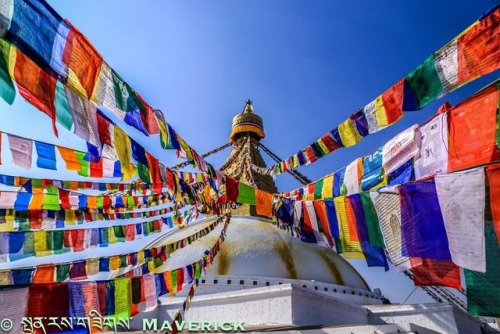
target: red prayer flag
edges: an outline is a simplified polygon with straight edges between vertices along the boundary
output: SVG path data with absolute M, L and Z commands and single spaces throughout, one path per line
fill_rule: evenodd
M 417 286 L 445 286 L 457 289 L 461 289 L 460 272 L 460 268 L 451 261 L 421 258 L 410 258 L 410 260 L 414 277 L 414 284 Z
M 461 103 L 451 110 L 449 116 L 449 133 L 448 172 L 451 172 L 463 169 L 477 166 L 500 159 L 500 154 L 496 145 L 497 118 L 498 92 L 496 85 L 492 85 Z
M 18 49 L 14 71 L 14 77 L 18 86 L 20 94 L 30 103 L 38 109 L 50 117 L 52 121 L 53 130 L 56 136 L 59 135 L 55 124 L 56 120 L 56 113 L 54 101 L 55 97 L 56 79 L 43 70 L 35 63 L 21 52 Z
M 388 124 L 392 124 L 403 116 L 403 106 L 404 84 L 405 78 L 403 78 L 382 94 L 382 99 L 387 118 Z
M 66 19 L 65 22 L 71 27 L 67 37 L 62 59 L 63 61 L 76 76 L 87 94 L 87 97 L 92 96 L 93 90 L 103 62 L 103 58 L 83 34 L 73 26 Z
M 476 24 L 468 31 L 457 39 L 458 62 L 458 79 L 459 83 L 465 83 L 478 77 L 492 72 L 500 67 L 500 7 L 497 7 L 496 9 Z
M 491 210 L 494 229 L 499 243 L 500 245 L 500 164 L 495 164 L 486 168 L 486 172 L 488 180 L 489 187 L 490 205 Z

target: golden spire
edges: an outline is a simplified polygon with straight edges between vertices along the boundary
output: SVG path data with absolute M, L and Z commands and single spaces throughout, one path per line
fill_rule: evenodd
M 230 141 L 233 142 L 239 137 L 238 134 L 242 134 L 249 133 L 255 135 L 259 140 L 265 137 L 263 122 L 260 116 L 255 113 L 253 108 L 252 101 L 248 99 L 244 107 L 242 112 L 234 117 L 232 123 L 232 131 L 230 137 Z

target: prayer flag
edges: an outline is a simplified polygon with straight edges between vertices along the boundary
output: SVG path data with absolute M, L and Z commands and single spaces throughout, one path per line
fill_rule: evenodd
M 255 189 L 255 195 L 256 209 L 257 215 L 268 217 L 272 216 L 273 212 L 273 195 L 265 191 L 259 189 Z
M 456 265 L 472 270 L 484 273 L 486 269 L 485 254 L 484 231 L 485 197 L 485 181 L 484 168 L 481 167 L 470 170 L 448 174 L 444 174 L 436 175 L 435 179 L 436 189 L 438 195 L 440 208 L 442 213 L 451 255 L 451 258 Z
M 237 202 L 243 204 L 248 204 L 255 205 L 256 203 L 255 188 L 241 182 L 238 185 L 238 195 Z
M 31 139 L 27 139 L 12 135 L 9 134 L 8 137 L 10 150 L 12 155 L 13 163 L 23 168 L 27 169 L 31 169 L 32 159 L 32 150 L 33 142 Z
M 443 113 L 436 116 L 431 120 L 417 129 L 417 138 L 420 137 L 421 142 L 419 151 L 415 159 L 415 175 L 416 179 L 420 179 L 424 177 L 439 173 L 446 173 L 448 166 L 448 131 L 447 114 Z
M 496 145 L 497 117 L 497 111 L 499 94 L 496 85 L 491 85 L 453 108 L 451 110 L 449 114 L 449 141 L 448 164 L 448 172 L 450 172 L 477 166 L 500 159 L 500 154 Z
M 41 168 L 48 169 L 57 170 L 56 166 L 55 145 L 48 144 L 41 142 L 35 141 L 35 145 L 38 157 L 37 158 L 37 166 Z
M 370 192 L 370 196 L 376 211 L 384 241 L 385 246 L 389 254 L 392 263 L 398 272 L 402 272 L 411 268 L 410 260 L 407 254 L 403 238 L 401 227 L 401 210 L 399 194 L 396 188 L 392 187 L 385 187 L 376 192 Z
M 13 82 L 9 74 L 9 61 L 12 45 L 3 39 L 0 39 L 0 95 L 10 106 L 14 101 L 16 92 L 14 86 Z M 0 17 L 3 18 L 3 14 L 0 12 Z
M 120 161 L 121 167 L 121 171 L 123 175 L 123 180 L 129 180 L 132 176 L 129 168 L 131 152 L 131 143 L 130 139 L 126 133 L 121 129 L 115 125 L 114 130 L 114 141 L 116 150 Z
M 489 205 L 492 215 L 492 220 L 493 227 L 498 238 L 498 242 L 500 245 L 500 164 L 497 164 L 486 167 L 486 171 L 488 180 L 489 188 Z
M 498 241 L 498 237 L 495 232 L 491 223 L 487 221 L 485 230 L 486 264 L 486 273 L 481 273 L 465 269 L 464 272 L 466 284 L 467 296 L 467 309 L 469 313 L 476 315 L 498 317 L 500 316 L 500 247 Z
M 459 37 L 457 41 L 458 57 L 458 82 L 464 83 L 472 80 L 480 76 L 485 75 L 494 71 L 500 67 L 500 57 L 498 45 L 499 44 L 498 37 L 500 33 L 500 9 L 498 6 L 480 20 L 477 24 L 475 24 Z
M 382 160 L 385 173 L 390 173 L 415 156 L 418 152 L 418 148 L 416 134 L 417 125 L 413 125 L 394 137 L 385 144 L 382 149 Z
M 430 55 L 427 59 L 414 70 L 406 76 L 406 78 L 417 99 L 418 105 L 418 110 L 419 110 L 439 96 L 443 92 L 443 87 L 438 73 L 433 55 Z
M 445 286 L 461 290 L 460 268 L 450 261 L 442 260 L 437 260 L 422 258 L 424 259 L 419 259 L 418 264 L 412 267 L 412 271 L 414 278 L 414 284 L 417 286 Z M 411 259 L 412 263 L 413 259 Z
M 401 223 L 404 241 L 408 256 L 412 257 L 439 260 L 451 260 L 448 241 L 441 211 L 439 205 L 434 179 L 430 179 L 409 184 L 401 185 L 400 189 L 401 207 Z

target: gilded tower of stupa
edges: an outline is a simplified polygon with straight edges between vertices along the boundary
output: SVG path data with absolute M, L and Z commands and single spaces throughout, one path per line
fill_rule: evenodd
M 262 175 L 252 170 L 251 165 L 262 167 L 267 167 L 261 155 L 259 148 L 259 143 L 265 136 L 263 121 L 261 117 L 254 112 L 254 109 L 251 101 L 247 100 L 242 112 L 234 117 L 232 123 L 232 130 L 229 139 L 233 146 L 233 150 L 224 164 L 220 169 L 225 174 L 243 183 L 251 185 L 259 189 L 272 193 L 277 193 L 277 188 L 271 176 Z M 255 207 L 250 205 L 244 205 L 236 210 L 235 214 L 256 216 Z

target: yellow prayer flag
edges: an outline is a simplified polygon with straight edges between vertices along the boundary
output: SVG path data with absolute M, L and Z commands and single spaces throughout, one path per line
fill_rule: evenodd
M 39 230 L 41 231 L 34 231 L 34 247 L 35 255 L 38 256 L 44 256 L 51 255 L 52 251 L 48 250 L 46 238 L 47 238 L 47 231 L 43 230 Z
M 344 147 L 348 147 L 352 146 L 356 144 L 362 140 L 362 136 L 360 135 L 351 119 L 349 118 L 339 125 L 338 128 L 339 135 L 344 146 Z
M 98 274 L 99 272 L 99 261 L 97 258 L 94 258 L 90 259 L 86 259 L 86 272 L 88 276 Z
M 145 258 L 144 255 L 144 251 L 140 250 L 139 252 L 138 250 L 138 263 L 139 265 L 144 263 Z
M 334 179 L 333 174 L 330 174 L 323 179 L 322 198 L 325 199 L 329 198 L 333 198 L 333 181 Z
M 335 198 L 334 197 L 334 202 L 336 210 L 337 218 L 339 225 L 340 239 L 344 257 L 351 259 L 365 259 L 361 246 L 359 241 L 355 241 L 351 240 L 349 230 L 349 225 L 347 209 L 345 204 L 346 196 L 340 196 Z
M 383 102 L 382 95 L 381 95 L 376 98 L 375 103 L 375 113 L 377 121 L 377 125 L 380 127 L 384 127 L 389 125 L 388 118 L 387 120 L 387 115 Z
M 109 266 L 110 270 L 115 270 L 119 269 L 120 265 L 120 256 L 116 255 L 115 256 L 111 256 L 109 259 Z
M 294 169 L 298 167 L 299 167 L 299 161 L 298 156 L 299 155 L 295 154 L 293 156 L 293 167 Z
M 66 226 L 75 225 L 75 215 L 74 211 L 68 210 L 66 210 L 65 213 L 65 224 Z
M 85 89 L 80 82 L 79 78 L 77 76 L 71 68 L 68 68 L 68 76 L 66 86 L 72 91 L 83 97 L 88 98 L 87 93 Z
M 108 227 L 108 240 L 109 244 L 116 244 L 117 242 L 117 237 L 115 236 L 114 229 L 113 227 Z
M 11 270 L 9 269 L 7 270 L 0 270 L 0 286 L 10 285 L 11 284 L 10 280 L 10 276 Z
M 126 133 L 121 129 L 115 125 L 114 130 L 114 141 L 115 147 L 121 166 L 121 171 L 123 175 L 122 180 L 129 180 L 132 176 L 130 169 L 131 147 L 131 143 L 130 139 Z

